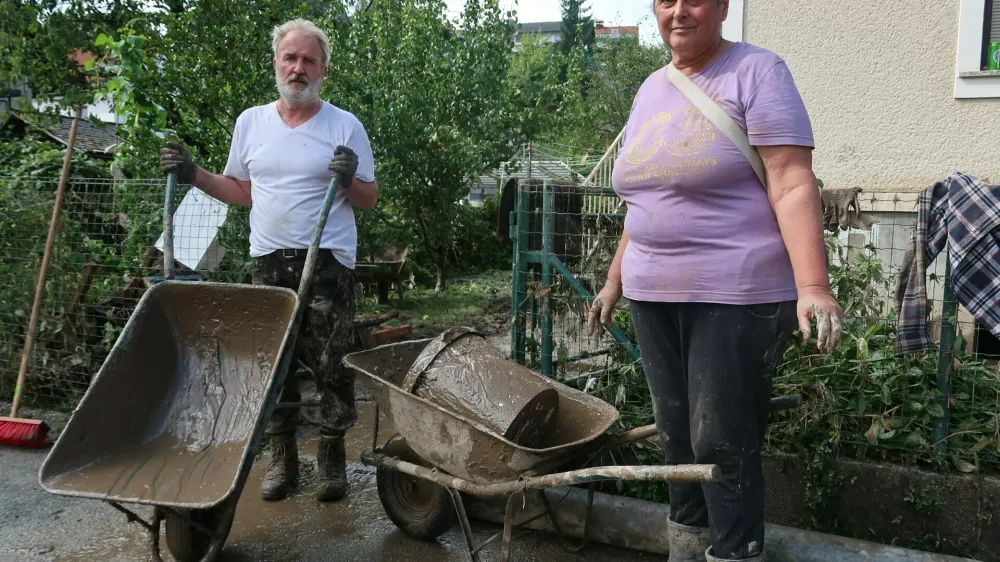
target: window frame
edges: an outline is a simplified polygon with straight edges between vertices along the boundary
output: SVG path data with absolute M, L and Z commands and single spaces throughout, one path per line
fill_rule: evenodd
M 984 0 L 983 25 L 982 48 L 981 54 L 980 69 L 985 70 L 988 66 L 989 50 L 990 38 L 992 34 L 992 27 L 994 0 Z
M 954 90 L 953 95 L 954 99 L 1000 99 L 1000 71 L 983 70 L 984 48 L 988 51 L 988 35 L 984 35 L 991 23 L 991 14 L 986 8 L 992 8 L 994 0 L 960 0 L 957 35 L 957 48 Z

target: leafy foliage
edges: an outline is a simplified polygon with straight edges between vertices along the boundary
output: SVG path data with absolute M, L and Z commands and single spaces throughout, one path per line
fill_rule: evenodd
M 589 12 L 590 10 L 586 0 L 561 0 L 561 9 L 562 15 L 560 48 L 563 55 L 569 56 L 578 45 L 582 45 L 588 54 L 595 40 L 595 24 Z
M 445 3 L 440 0 L 409 2 L 378 0 L 352 22 L 342 79 L 353 86 L 345 91 L 347 106 L 354 107 L 369 131 L 376 154 L 380 184 L 385 186 L 381 206 L 396 226 L 417 240 L 436 271 L 438 291 L 443 287 L 449 251 L 458 234 L 459 200 L 468 193 L 468 185 L 482 171 L 496 166 L 515 151 L 504 82 L 510 62 L 510 38 L 514 21 L 501 12 L 495 0 L 473 0 L 467 3 L 461 19 L 461 30 L 445 19 Z

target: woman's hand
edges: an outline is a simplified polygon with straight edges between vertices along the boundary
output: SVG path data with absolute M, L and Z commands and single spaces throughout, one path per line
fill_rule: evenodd
M 828 287 L 798 289 L 797 315 L 803 342 L 810 340 L 812 334 L 811 323 L 815 321 L 817 328 L 816 336 L 818 349 L 824 353 L 831 353 L 836 347 L 842 334 L 843 310 L 834 298 Z
M 604 287 L 598 294 L 594 300 L 588 315 L 588 335 L 593 336 L 596 330 L 599 335 L 605 325 L 612 326 L 612 315 L 615 306 L 622 296 L 622 287 L 621 282 L 609 277 Z

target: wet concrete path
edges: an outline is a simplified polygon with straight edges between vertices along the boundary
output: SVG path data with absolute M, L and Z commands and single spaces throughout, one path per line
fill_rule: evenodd
M 348 434 L 348 469 L 351 485 L 351 496 L 336 504 L 321 504 L 314 499 L 316 436 L 309 431 L 300 437 L 300 461 L 302 465 L 302 485 L 295 495 L 282 502 L 265 502 L 259 499 L 258 491 L 266 460 L 258 459 L 243 493 L 232 529 L 219 562 L 283 562 L 288 561 L 363 562 L 463 562 L 470 560 L 458 525 L 434 542 L 416 541 L 399 532 L 384 513 L 375 488 L 374 470 L 359 463 L 359 454 L 370 447 L 374 408 L 371 403 L 359 403 L 359 422 Z M 102 502 L 59 497 L 44 492 L 37 483 L 37 473 L 46 453 L 0 446 L 0 562 L 32 562 L 41 561 L 82 562 L 86 561 L 127 562 L 148 560 L 145 535 L 137 525 L 126 524 L 125 517 Z M 515 538 L 512 560 L 557 562 L 582 561 L 642 561 L 665 562 L 667 558 L 595 545 L 576 555 L 564 551 L 552 534 L 531 533 Z M 482 542 L 499 530 L 497 526 L 473 522 L 477 542 Z M 491 545 L 483 551 L 483 561 L 499 560 L 498 545 Z M 383 442 L 394 432 L 383 424 L 379 436 Z M 164 560 L 169 560 L 163 540 Z M 147 517 L 149 509 L 138 510 Z

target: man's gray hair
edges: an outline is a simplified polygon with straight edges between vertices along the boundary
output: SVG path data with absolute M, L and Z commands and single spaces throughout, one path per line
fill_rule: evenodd
M 331 52 L 329 40 L 326 34 L 311 21 L 299 18 L 287 22 L 274 28 L 272 32 L 272 47 L 275 59 L 277 59 L 279 44 L 289 32 L 295 31 L 316 38 L 320 45 L 322 53 L 322 66 L 328 66 L 330 58 Z

